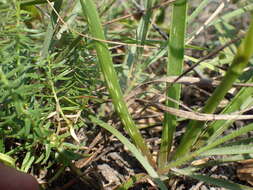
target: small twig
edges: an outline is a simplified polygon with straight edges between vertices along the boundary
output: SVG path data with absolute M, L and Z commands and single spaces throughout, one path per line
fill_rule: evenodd
M 198 29 L 194 35 L 195 36 L 193 36 L 185 43 L 188 44 L 198 35 L 202 32 L 215 17 L 222 11 L 225 6 L 225 4 L 226 3 L 222 2 L 221 3 L 219 6 L 211 16 L 209 16 L 209 17 L 202 26 Z M 225 0 L 228 2 L 229 2 L 229 0 Z
M 158 103 L 151 102 L 146 100 L 139 99 L 135 99 L 140 102 L 146 103 L 155 107 L 161 110 L 169 113 L 176 116 L 188 119 L 202 121 L 207 121 L 226 120 L 246 120 L 253 119 L 253 115 L 239 115 L 232 113 L 228 115 L 229 114 L 218 114 L 220 115 L 214 114 L 208 114 L 195 112 L 191 112 L 173 108 L 165 106 L 165 105 Z
M 200 87 L 210 88 L 216 86 L 220 84 L 220 81 L 216 80 L 203 79 L 195 77 L 182 77 L 176 81 L 174 80 L 178 78 L 177 76 L 170 76 L 168 77 L 163 77 L 159 79 L 156 79 L 145 82 L 139 85 L 126 96 L 125 95 L 125 99 L 128 103 L 128 105 L 132 103 L 131 100 L 129 103 L 128 101 L 145 91 L 148 87 L 148 85 L 150 85 L 154 83 L 166 82 L 167 83 L 178 83 L 186 85 L 196 85 Z M 236 83 L 232 85 L 235 87 L 253 87 L 253 84 L 251 83 Z M 159 97 L 159 100 L 161 95 L 160 94 L 155 96 L 156 98 Z
M 172 98 L 168 97 L 165 96 L 167 95 L 163 94 L 159 94 L 154 92 L 148 92 L 148 91 L 145 93 L 151 93 L 155 95 L 155 96 L 159 96 L 159 101 L 157 102 L 161 103 L 165 101 L 167 97 L 168 99 L 169 100 L 177 104 L 186 110 L 190 111 L 194 111 L 193 110 L 184 104 L 180 101 L 178 101 Z M 127 105 L 130 106 L 132 105 L 130 104 L 133 104 L 135 100 L 134 96 L 132 96 L 131 99 L 132 101 L 130 102 L 132 103 Z
M 96 159 L 97 155 L 101 153 L 104 148 L 105 147 L 101 146 L 93 153 L 92 154 L 90 157 L 86 158 L 84 158 L 75 162 L 75 167 L 79 168 L 79 169 L 84 167 L 91 163 L 94 159 L 95 157 Z
M 166 82 L 167 83 L 178 83 L 188 85 L 196 85 L 198 86 L 210 88 L 210 87 L 217 86 L 220 84 L 220 81 L 216 80 L 207 79 L 203 79 L 195 77 L 182 77 L 176 81 L 175 81 L 177 78 L 177 76 L 170 76 L 168 77 L 164 77 L 159 79 L 155 79 L 150 81 L 145 82 L 141 84 L 136 87 L 137 88 L 148 85 L 154 83 Z M 253 87 L 253 84 L 251 83 L 236 83 L 232 85 L 235 87 Z
M 138 120 L 147 119 L 159 117 L 164 115 L 160 113 L 155 113 L 157 114 L 150 115 L 146 115 L 137 117 L 133 117 L 134 120 Z
M 163 31 L 155 24 L 153 23 L 151 23 L 153 28 L 158 32 L 163 39 L 167 41 L 169 38 L 169 36 Z

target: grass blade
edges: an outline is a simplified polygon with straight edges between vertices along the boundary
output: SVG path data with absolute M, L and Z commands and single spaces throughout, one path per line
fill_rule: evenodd
M 241 154 L 251 154 L 253 153 L 253 149 L 252 144 L 247 144 L 249 145 L 241 145 L 227 146 L 211 149 L 201 154 L 202 156 L 219 155 L 224 155 Z
M 210 3 L 212 2 L 209 0 L 203 0 L 189 17 L 187 20 L 189 25 L 190 24 L 194 21 L 194 20 L 199 14 L 200 13 L 201 13 L 206 6 Z
M 243 87 L 226 107 L 222 112 L 223 113 L 231 113 L 237 110 L 242 110 L 247 108 L 253 105 L 252 99 L 253 89 L 253 88 L 245 87 L 244 88 Z M 216 121 L 211 124 L 207 131 L 204 135 L 199 141 L 202 141 L 202 139 L 208 139 L 208 142 L 212 142 L 213 141 L 225 131 L 230 125 L 230 124 L 234 122 L 234 120 L 222 120 L 220 121 Z M 246 82 L 249 83 L 253 82 L 253 78 Z
M 165 173 L 169 171 L 170 169 L 171 168 L 179 166 L 185 163 L 193 158 L 198 156 L 204 152 L 209 150 L 222 144 L 236 138 L 237 137 L 253 130 L 253 124 L 250 124 L 225 136 L 221 138 L 220 138 L 214 142 L 203 147 L 196 151 L 189 154 L 186 154 L 186 156 L 181 156 L 183 157 L 176 159 L 178 160 L 173 161 L 166 166 L 165 166 L 161 169 L 160 169 L 159 173 Z
M 214 25 L 220 22 L 226 22 L 231 20 L 232 19 L 236 19 L 233 17 L 237 17 L 243 14 L 245 14 L 245 13 L 253 10 L 253 5 L 252 3 L 250 4 L 245 6 L 241 8 L 239 8 L 233 11 L 231 11 L 220 17 L 219 17 L 211 22 L 207 27 L 212 26 L 210 25 Z
M 241 44 L 238 48 L 236 56 L 234 58 L 232 63 L 230 67 L 226 73 L 221 83 L 216 89 L 213 94 L 208 100 L 205 105 L 202 111 L 204 113 L 213 113 L 221 101 L 232 86 L 235 81 L 242 73 L 244 69 L 248 64 L 249 60 L 253 53 L 253 19 L 251 19 L 251 23 L 249 29 L 245 38 Z M 196 121 L 191 121 L 188 126 L 186 132 L 183 137 L 179 146 L 174 156 L 174 160 L 184 155 L 188 152 L 190 151 L 191 146 L 195 143 L 199 136 L 203 128 L 204 122 Z
M 131 152 L 134 156 L 142 165 L 151 177 L 157 182 L 161 189 L 166 190 L 167 188 L 159 178 L 159 176 L 152 166 L 148 161 L 138 150 L 133 144 L 116 129 L 108 124 L 92 116 L 90 116 L 90 118 L 92 122 L 97 124 L 107 130 L 118 138 Z
M 226 180 L 222 179 L 219 179 L 203 175 L 197 173 L 193 173 L 182 170 L 176 169 L 174 171 L 180 175 L 185 175 L 190 177 L 204 182 L 209 184 L 226 188 L 230 190 L 253 190 L 253 188 L 251 187 L 239 184 Z
M 142 74 L 143 64 L 140 62 L 142 61 L 140 58 L 143 53 L 143 47 L 138 47 L 132 47 L 130 51 L 132 52 L 128 55 L 127 60 L 128 64 L 131 65 L 130 71 L 129 74 L 129 78 L 128 85 L 126 93 L 127 93 L 137 84 L 135 84 L 138 80 L 141 74 Z M 147 37 L 148 35 L 149 27 L 152 14 L 152 8 L 154 0 L 145 0 L 144 9 L 147 10 L 144 15 L 142 17 L 137 30 L 137 41 L 138 45 L 144 45 Z
M 94 42 L 99 62 L 100 67 L 106 82 L 108 90 L 112 99 L 113 104 L 116 110 L 119 115 L 124 126 L 126 130 L 136 145 L 148 159 L 151 164 L 155 166 L 152 156 L 147 146 L 138 129 L 132 119 L 129 113 L 125 102 L 123 98 L 122 92 L 119 84 L 119 80 L 114 69 L 111 55 L 109 51 L 106 43 L 101 41 L 96 41 Z M 105 40 L 105 38 L 99 17 L 94 2 L 91 0 L 80 0 L 82 7 L 83 11 L 87 18 L 91 35 L 95 38 Z
M 58 17 L 53 10 L 51 13 L 52 18 L 47 27 L 47 30 L 45 35 L 45 39 L 43 44 L 42 53 L 41 51 L 42 58 L 46 58 L 47 57 L 49 53 L 50 47 L 53 41 L 53 36 L 55 31 L 54 29 L 57 22 Z M 56 0 L 55 4 L 54 2 L 54 7 L 57 12 L 59 13 L 63 2 L 63 0 Z
M 146 178 L 147 176 L 146 174 L 142 173 L 138 174 L 137 174 L 133 176 L 122 184 L 118 186 L 115 190 L 127 190 L 132 187 L 135 183 L 137 183 L 142 180 Z
M 15 168 L 15 160 L 11 157 L 5 154 L 1 153 L 0 154 L 0 162 L 3 163 L 8 166 L 11 167 Z
M 173 6 L 172 20 L 171 31 L 169 42 L 168 58 L 167 71 L 167 76 L 179 76 L 182 72 L 184 57 L 185 37 L 185 33 L 187 14 L 187 0 L 179 0 L 174 3 Z M 164 113 L 164 119 L 162 135 L 160 150 L 158 160 L 158 166 L 163 167 L 167 163 L 173 139 L 173 135 L 177 124 L 177 119 L 175 116 L 168 113 Z M 169 88 L 167 94 L 168 97 L 173 99 L 177 101 L 180 99 L 181 88 L 181 84 L 175 84 Z M 178 104 L 174 102 L 170 101 L 166 101 L 166 105 L 174 108 L 178 108 Z

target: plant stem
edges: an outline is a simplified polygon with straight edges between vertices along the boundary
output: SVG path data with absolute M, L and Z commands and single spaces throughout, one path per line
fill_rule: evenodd
M 185 35 L 186 22 L 187 14 L 187 0 L 180 0 L 173 3 L 172 23 L 170 33 L 168 57 L 167 72 L 167 76 L 179 76 L 182 72 L 183 65 L 184 59 Z M 177 117 L 168 113 L 164 113 L 164 119 L 162 135 L 161 143 L 158 161 L 158 166 L 163 167 L 167 163 L 173 139 L 173 135 L 177 124 Z M 177 101 L 180 99 L 181 88 L 181 84 L 175 84 L 168 89 L 167 96 Z M 167 100 L 166 105 L 170 107 L 178 108 L 178 104 L 174 102 Z
M 129 113 L 125 102 L 123 98 L 122 92 L 119 84 L 119 80 L 114 69 L 111 55 L 109 51 L 106 43 L 101 41 L 94 41 L 95 46 L 97 54 L 99 61 L 99 65 L 105 79 L 107 86 L 109 92 L 112 99 L 112 102 L 126 130 L 136 145 L 147 158 L 152 166 L 155 167 L 155 163 L 149 150 L 147 146 L 138 129 L 132 119 Z M 95 38 L 105 40 L 104 34 L 98 14 L 94 2 L 91 0 L 80 0 L 82 7 L 83 11 L 87 18 L 91 35 Z
M 128 64 L 130 64 L 131 65 L 129 75 L 129 79 L 127 88 L 125 94 L 126 92 L 126 94 L 130 92 L 136 84 L 136 81 L 138 81 L 141 75 L 143 68 L 143 64 L 141 59 L 140 58 L 143 53 L 143 47 L 138 47 L 140 46 L 136 47 L 132 47 L 130 51 L 131 51 L 130 55 L 127 58 Z M 148 35 L 149 27 L 152 14 L 152 8 L 154 0 L 145 0 L 144 9 L 147 10 L 141 19 L 137 30 L 137 41 L 138 45 L 144 45 L 147 37 Z
M 199 149 L 194 152 L 187 154 L 186 154 L 183 156 L 174 161 L 170 162 L 168 165 L 163 167 L 164 168 L 159 169 L 159 173 L 162 174 L 163 174 L 167 173 L 170 169 L 171 168 L 177 167 L 185 163 L 193 158 L 198 156 L 202 153 L 213 148 L 218 146 L 229 141 L 230 140 L 234 139 L 239 136 L 245 134 L 253 129 L 253 124 L 250 124 L 246 126 L 225 136 L 203 147 Z
M 54 9 L 51 13 L 51 18 L 52 18 L 47 27 L 46 33 L 45 37 L 41 54 L 42 55 L 41 57 L 42 59 L 46 58 L 49 54 L 50 47 L 52 43 L 53 36 L 55 32 L 55 25 L 57 22 L 58 17 L 54 11 Z M 64 0 L 55 0 L 54 6 L 55 10 L 59 13 L 60 12 L 63 1 Z
M 251 23 L 249 29 L 245 38 L 241 44 L 238 48 L 236 56 L 235 56 L 231 65 L 229 69 L 226 73 L 221 83 L 215 90 L 213 94 L 208 100 L 205 105 L 203 109 L 203 113 L 213 113 L 216 109 L 220 102 L 232 86 L 236 79 L 242 74 L 244 69 L 248 64 L 249 60 L 253 53 L 253 19 L 251 19 Z M 189 124 L 181 142 L 174 156 L 174 160 L 188 153 L 193 144 L 195 143 L 199 136 L 203 128 L 204 122 L 196 121 L 191 121 Z

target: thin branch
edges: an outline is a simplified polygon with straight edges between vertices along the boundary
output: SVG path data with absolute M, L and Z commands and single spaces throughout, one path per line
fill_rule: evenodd
M 165 105 L 158 103 L 151 102 L 146 100 L 138 99 L 136 99 L 136 101 L 148 104 L 149 105 L 153 106 L 161 110 L 169 113 L 176 116 L 188 119 L 202 121 L 206 121 L 225 120 L 246 120 L 253 119 L 253 115 L 240 115 L 232 113 L 228 115 L 229 114 L 218 114 L 220 115 L 214 114 L 207 114 L 195 112 L 191 112 L 173 108 L 165 106 Z
M 209 16 L 209 17 L 202 26 L 198 29 L 194 35 L 195 36 L 193 36 L 185 43 L 188 44 L 198 35 L 206 28 L 211 21 L 213 21 L 214 18 L 218 15 L 219 15 L 219 14 L 223 9 L 225 7 L 225 3 L 223 2 L 221 2 L 221 4 L 219 6 L 212 15 Z M 225 0 L 228 2 L 229 2 L 229 0 Z
M 148 87 L 148 85 L 150 85 L 154 83 L 159 83 L 163 82 L 170 83 L 178 83 L 186 85 L 197 85 L 198 87 L 205 88 L 209 88 L 217 86 L 220 84 L 220 81 L 216 80 L 207 79 L 203 79 L 195 77 L 181 77 L 180 79 L 176 80 L 179 77 L 175 76 L 170 76 L 168 77 L 164 77 L 157 79 L 152 80 L 142 83 L 136 87 L 126 96 L 125 95 L 125 100 L 128 101 L 132 98 L 139 94 L 140 94 L 145 91 Z M 236 83 L 232 85 L 235 87 L 253 87 L 253 84 L 251 83 Z M 154 97 L 158 97 L 157 95 Z
M 196 77 L 182 77 L 176 81 L 175 81 L 177 78 L 177 76 L 170 76 L 168 77 L 164 77 L 159 79 L 155 79 L 150 81 L 145 82 L 137 86 L 138 87 L 144 86 L 147 85 L 154 83 L 166 82 L 167 83 L 178 83 L 186 85 L 197 85 L 197 86 L 209 88 L 209 87 L 218 86 L 220 83 L 220 81 L 216 80 L 207 79 L 203 79 Z M 253 87 L 253 84 L 251 83 L 234 83 L 233 86 L 236 87 Z

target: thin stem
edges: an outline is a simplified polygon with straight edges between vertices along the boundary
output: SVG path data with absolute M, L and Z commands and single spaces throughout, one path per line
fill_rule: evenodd
M 180 0 L 175 2 L 174 2 L 173 6 L 172 21 L 169 44 L 167 71 L 167 76 L 179 76 L 182 72 L 183 65 L 184 59 L 185 35 L 186 22 L 187 14 L 187 0 Z M 173 135 L 177 124 L 177 117 L 168 113 L 165 113 L 164 116 L 163 130 L 159 155 L 158 162 L 159 167 L 163 167 L 167 163 L 173 139 Z M 175 84 L 169 88 L 168 87 L 167 96 L 170 98 L 176 100 L 174 101 L 179 101 L 180 97 L 181 89 L 181 84 Z M 167 106 L 175 108 L 179 108 L 177 103 L 167 100 L 166 103 Z
M 145 3 L 144 11 L 140 9 L 138 10 L 141 11 L 145 14 L 142 17 L 137 30 L 137 40 L 139 45 L 142 45 L 140 46 L 132 47 L 131 49 L 131 53 L 134 56 L 127 57 L 127 60 L 128 64 L 131 64 L 131 69 L 130 67 L 128 86 L 126 92 L 127 93 L 136 85 L 136 81 L 138 81 L 140 76 L 141 75 L 143 66 L 142 61 L 140 58 L 143 53 L 143 46 L 145 43 L 146 39 L 148 35 L 149 28 L 151 16 L 152 16 L 152 12 L 153 0 L 146 0 Z
M 253 124 L 250 124 L 248 125 L 221 138 L 210 144 L 203 147 L 196 151 L 189 154 L 187 154 L 170 163 L 159 170 L 159 173 L 162 174 L 167 173 L 170 169 L 171 168 L 179 166 L 185 163 L 193 158 L 198 156 L 202 153 L 224 143 L 236 138 L 237 137 L 253 130 Z
M 136 145 L 147 158 L 154 168 L 155 167 L 155 163 L 149 150 L 144 140 L 141 135 L 139 130 L 136 126 L 131 117 L 129 113 L 125 102 L 123 98 L 122 92 L 119 84 L 119 80 L 114 69 L 111 55 L 109 51 L 106 43 L 101 41 L 94 41 L 95 46 L 97 54 L 99 61 L 99 65 L 102 72 L 104 76 L 110 96 L 112 97 L 112 101 L 115 108 L 120 117 L 123 124 L 126 130 Z M 93 37 L 105 40 L 104 34 L 98 14 L 94 2 L 91 0 L 80 0 L 84 14 L 86 15 L 88 21 L 90 32 Z
M 251 19 L 251 23 L 249 29 L 245 38 L 239 47 L 237 51 L 237 53 L 229 69 L 225 75 L 221 83 L 216 89 L 213 94 L 208 100 L 206 104 L 203 109 L 203 113 L 213 113 L 216 109 L 220 102 L 232 86 L 236 79 L 242 74 L 244 69 L 248 64 L 249 60 L 253 53 L 253 19 Z M 196 121 L 191 121 L 189 124 L 181 142 L 174 156 L 174 160 L 188 153 L 193 144 L 195 143 L 199 136 L 203 128 L 204 122 Z

